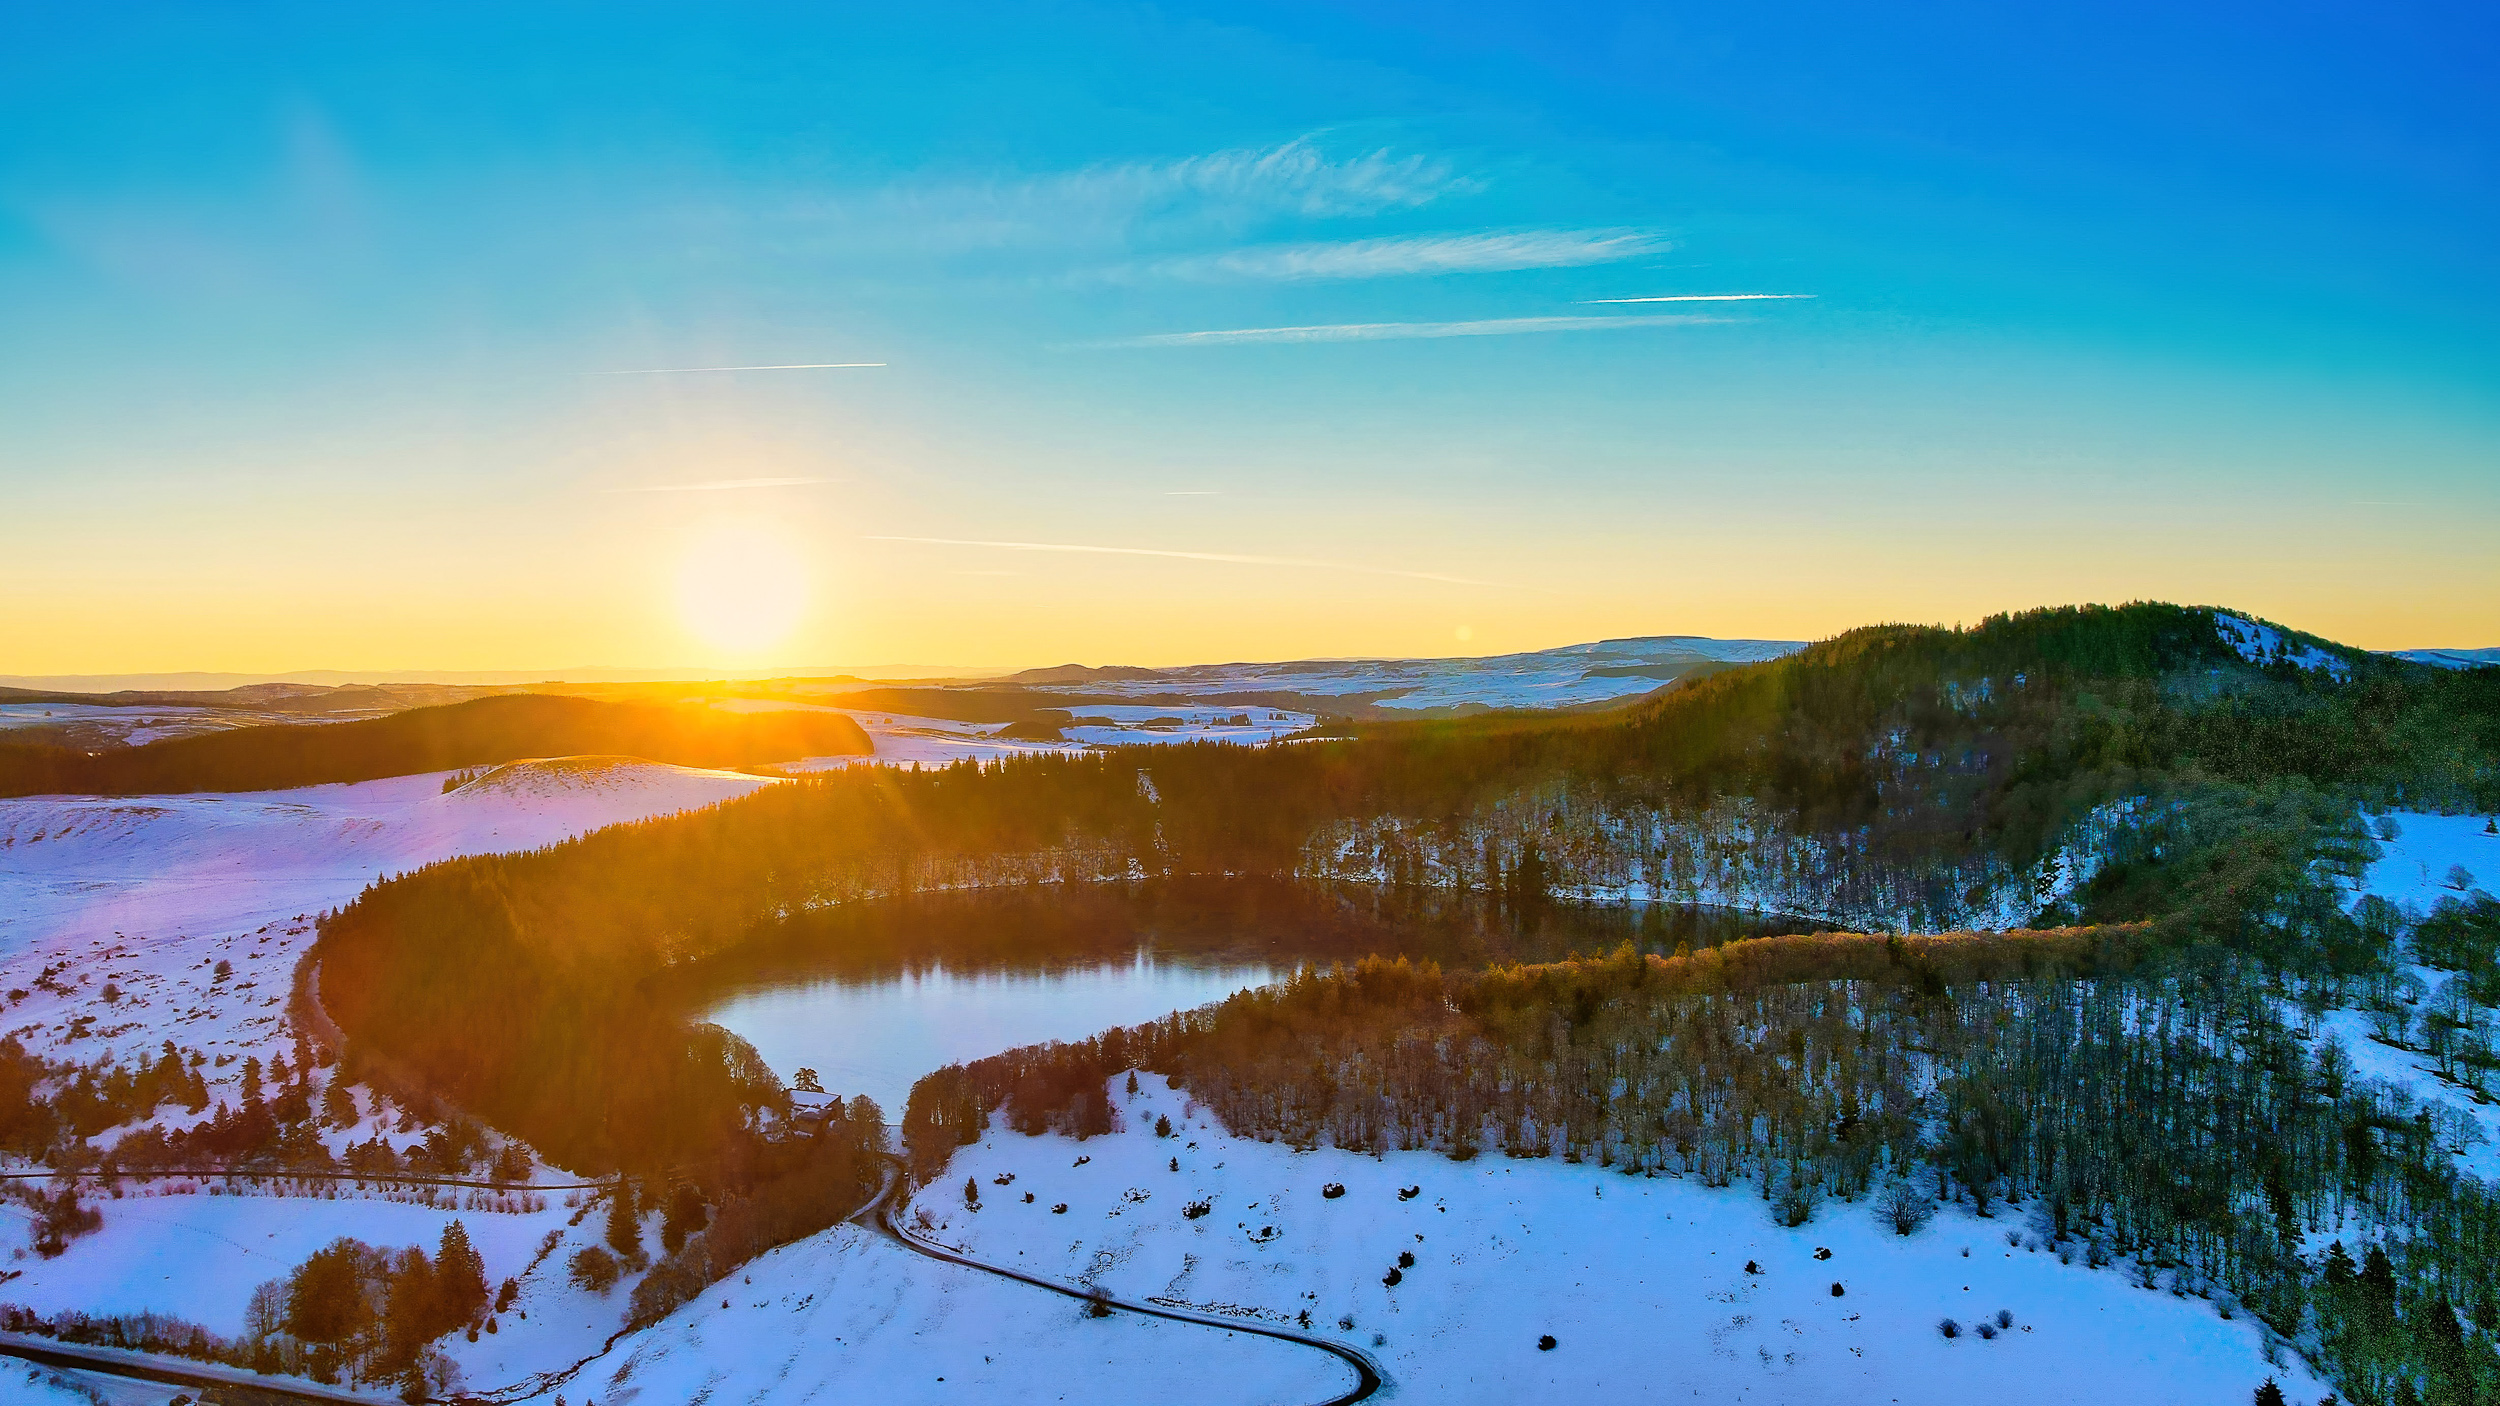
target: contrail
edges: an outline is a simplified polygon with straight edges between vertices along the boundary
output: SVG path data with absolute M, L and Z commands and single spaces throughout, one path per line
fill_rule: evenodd
M 1092 545 L 867 534 L 863 540 L 981 548 L 1018 551 L 1132 556 L 1239 564 L 1324 569 L 1474 586 L 1498 586 L 1503 584 L 1441 573 L 1422 572 L 1349 563 L 1274 556 Z
M 1227 329 L 1146 335 L 1082 345 L 1098 348 L 1132 348 L 1267 343 L 1304 343 L 1446 338 L 1591 331 L 1722 322 L 1730 319 L 1684 314 L 1614 316 L 1549 316 L 1438 322 L 1400 322 Z
M 829 479 L 808 477 L 761 477 L 672 484 L 616 487 L 603 490 L 610 493 L 662 493 L 719 491 L 827 484 Z
M 1730 293 L 1726 294 L 1697 294 L 1579 300 L 1584 304 L 1626 304 L 1811 299 L 1819 295 L 1787 293 Z
M 682 374 L 810 369 L 852 369 L 886 367 L 888 363 L 813 363 L 679 368 L 651 368 L 584 372 L 585 375 L 604 376 Z

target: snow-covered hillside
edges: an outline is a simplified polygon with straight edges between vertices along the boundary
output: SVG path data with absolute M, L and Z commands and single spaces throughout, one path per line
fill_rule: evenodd
M 7 998 L 7 1028 L 32 1050 L 81 1059 L 152 1050 L 162 1041 L 237 1056 L 280 1043 L 281 1011 L 295 963 L 310 940 L 310 917 L 347 902 L 373 878 L 457 855 L 532 849 L 608 824 L 712 804 L 772 783 L 764 778 L 612 758 L 571 758 L 506 765 L 447 793 L 442 773 L 278 792 L 111 798 L 46 796 L 0 800 L 0 990 L 26 994 Z
M 1583 705 L 1637 697 L 1705 666 L 1755 662 L 1780 657 L 1803 647 L 1801 642 L 1666 636 L 1603 641 L 1519 654 L 1470 658 L 1306 660 L 1274 663 L 1234 663 L 1159 669 L 1070 667 L 1031 671 L 1015 679 L 1038 689 L 1082 694 L 1208 700 L 1257 695 L 1286 695 L 1336 702 L 1333 711 L 1390 710 L 1391 714 L 1454 711 L 1471 705 L 1493 708 L 1540 708 Z
M 608 824 L 719 802 L 774 782 L 752 776 L 593 756 L 495 767 L 446 792 L 443 773 L 267 793 L 130 798 L 36 797 L 0 800 L 0 980 L 10 1037 L 54 1060 L 147 1059 L 166 1041 L 200 1054 L 209 1096 L 218 1108 L 238 1104 L 246 1064 L 296 1053 L 284 1014 L 294 968 L 312 938 L 311 916 L 346 902 L 375 877 L 455 855 L 535 848 Z M 567 1217 L 540 1198 L 314 1185 L 283 1196 L 166 1178 L 123 1182 L 120 1195 L 96 1200 L 103 1225 L 49 1260 L 30 1254 L 31 1215 L 22 1205 L 0 1205 L 0 1298 L 46 1311 L 169 1312 L 232 1333 L 250 1290 L 341 1234 L 391 1246 L 434 1244 L 452 1218 L 462 1218 L 495 1277 L 522 1272 L 543 1236 Z M 324 1132 L 333 1152 L 377 1135 L 413 1145 L 415 1129 L 363 1093 L 359 1121 Z M 168 1105 L 153 1121 L 170 1129 L 191 1126 L 203 1117 Z M 613 1314 L 600 1313 L 601 1335 L 613 1330 Z
M 1072 1301 L 989 1275 L 924 1259 L 856 1226 L 845 1225 L 768 1253 L 650 1329 L 622 1340 L 568 1382 L 528 1397 L 531 1402 L 672 1403 L 704 1401 L 759 1406 L 861 1400 L 884 1406 L 1013 1402 L 1202 1403 L 1206 1406 L 1284 1406 L 1328 1400 L 1349 1388 L 1351 1372 L 1331 1357 L 1296 1345 L 1126 1314 L 1094 1319 Z M 489 1360 L 501 1338 L 449 1345 L 473 1389 L 519 1381 L 524 1376 Z M 552 1288 L 548 1308 L 532 1310 L 528 1325 L 506 1324 L 506 1337 L 563 1313 L 568 1324 L 581 1313 L 554 1308 Z M 611 1332 L 624 1295 L 618 1289 L 596 1303 Z M 568 1288 L 568 1305 L 592 1297 Z M 584 1354 L 601 1345 L 590 1335 Z
M 2442 1126 L 2458 1133 L 2450 1146 L 2461 1168 L 2500 1185 L 2500 1107 L 2441 1071 L 2439 1059 L 2421 1044 L 2421 1014 L 2434 995 L 2453 980 L 2448 974 L 2410 962 L 2401 962 L 2396 980 L 2381 994 L 2364 989 L 2357 1004 L 2328 1010 L 2316 1018 L 2311 1036 L 2313 1052 L 2329 1040 L 2343 1049 L 2355 1073 L 2402 1088 Z M 2416 921 L 2439 903 L 2500 890 L 2500 836 L 2487 832 L 2489 817 L 2397 812 L 2377 818 L 2380 853 L 2350 897 L 2354 903 L 2371 896 L 2387 899 Z M 2485 1027 L 2500 1026 L 2500 1012 L 2479 1008 Z
M 1949 1208 L 1916 1236 L 1899 1238 L 1863 1204 L 1830 1203 L 1804 1227 L 1776 1227 L 1758 1194 L 1540 1160 L 1456 1163 L 1433 1153 L 1307 1151 L 1234 1138 L 1159 1077 L 1140 1074 L 1138 1095 L 1110 1085 L 1125 1130 L 1082 1142 L 993 1130 L 915 1199 L 931 1238 L 983 1258 L 1138 1299 L 1334 1333 L 1379 1360 L 1404 1398 L 1472 1402 L 1598 1400 L 1813 1402 L 2241 1402 L 2269 1375 L 2301 1402 L 2325 1392 L 2295 1364 L 2269 1365 L 2258 1325 L 2201 1299 L 2135 1287 L 2124 1274 L 2061 1261 L 2018 1210 L 1983 1220 Z M 966 1207 L 965 1178 L 978 1190 L 979 1210 Z M 1172 1119 L 1173 1137 L 1154 1135 L 1157 1117 Z M 1979 1335 L 2003 1310 L 2012 1326 Z
M 2287 663 L 2303 671 L 2320 670 L 2339 678 L 2350 675 L 2350 664 L 2337 656 L 2308 643 L 2290 638 L 2271 625 L 2225 612 L 2215 612 L 2214 619 L 2224 638 L 2245 661 L 2258 664 Z
M 2500 666 L 2500 648 L 2444 649 L 2433 648 L 2392 651 L 2394 657 L 2444 668 L 2457 669 Z

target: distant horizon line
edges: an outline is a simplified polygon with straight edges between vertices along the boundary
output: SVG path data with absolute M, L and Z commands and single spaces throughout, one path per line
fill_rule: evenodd
M 1162 672 L 1259 666 L 1502 659 L 1623 643 L 1677 640 L 1804 647 L 1810 640 L 1672 633 L 1609 636 L 1540 647 L 1467 654 L 1354 653 L 1263 658 L 1203 659 L 1164 664 L 1059 662 L 977 665 L 924 663 L 828 665 L 785 664 L 728 669 L 681 666 L 583 665 L 551 669 L 424 669 L 170 670 L 18 675 L 0 675 L 0 689 L 78 693 L 220 691 L 273 683 L 336 687 L 426 684 L 445 686 L 616 683 L 750 682 L 778 679 L 854 678 L 870 683 L 927 680 L 991 681 L 1027 672 L 1062 669 L 1141 669 Z M 2366 651 L 2385 656 L 2436 654 L 2461 657 L 2500 654 L 2500 646 L 2409 646 Z
M 1810 641 L 1748 636 L 1728 637 L 1688 633 L 1607 636 L 1540 647 L 1469 654 L 1358 653 L 1259 658 L 1200 659 L 1164 664 L 1058 662 L 973 666 L 954 664 L 773 665 L 721 670 L 690 666 L 635 667 L 586 665 L 557 669 L 426 669 L 170 670 L 0 676 L 0 688 L 87 692 L 116 691 L 177 691 L 213 680 L 228 688 L 277 683 L 379 686 L 394 684 L 495 684 L 747 681 L 786 678 L 857 677 L 867 681 L 934 678 L 995 679 L 1029 671 L 1066 668 L 1179 670 L 1263 665 L 1495 659 L 1622 642 L 1687 639 L 1726 644 L 1804 644 Z

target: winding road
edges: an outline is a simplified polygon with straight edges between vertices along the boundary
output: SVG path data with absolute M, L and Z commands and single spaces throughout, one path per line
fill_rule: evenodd
M 889 1157 L 886 1181 L 877 1198 L 852 1217 L 852 1221 L 920 1256 L 1006 1278 L 1082 1302 L 1115 1310 L 1289 1342 L 1322 1351 L 1352 1367 L 1358 1379 L 1352 1389 L 1318 1406 L 1352 1406 L 1377 1394 L 1388 1381 L 1368 1355 L 1344 1343 L 1313 1334 L 1244 1322 L 1213 1314 L 1140 1303 L 1112 1297 L 1097 1290 L 1079 1289 L 1054 1279 L 976 1259 L 918 1237 L 903 1229 L 895 1219 L 900 1192 L 907 1184 L 900 1159 Z
M 97 1373 L 199 1393 L 204 1406 L 375 1406 L 376 1397 L 294 1379 L 268 1377 L 243 1370 L 159 1354 L 73 1344 L 18 1333 L 0 1333 L 0 1355 L 55 1367 Z
M 1014 1268 L 988 1263 L 910 1234 L 895 1217 L 907 1182 L 900 1159 L 888 1156 L 884 1182 L 874 1198 L 846 1219 L 916 1255 L 1008 1279 L 1051 1293 L 1107 1309 L 1292 1343 L 1329 1354 L 1350 1367 L 1357 1378 L 1351 1388 L 1317 1406 L 1353 1406 L 1378 1394 L 1388 1382 L 1376 1363 L 1358 1349 L 1319 1335 L 1241 1321 L 1219 1315 L 1124 1300 Z M 68 1344 L 22 1334 L 0 1333 L 0 1355 L 156 1383 L 216 1392 L 218 1399 L 283 1406 L 338 1406 L 342 1403 L 370 1403 L 374 1398 L 312 1383 L 269 1378 L 237 1369 L 156 1354 Z M 466 1399 L 501 1401 L 513 1390 L 537 1395 L 565 1382 L 633 1330 L 613 1336 L 601 1351 L 562 1371 L 540 1374 L 524 1384 Z

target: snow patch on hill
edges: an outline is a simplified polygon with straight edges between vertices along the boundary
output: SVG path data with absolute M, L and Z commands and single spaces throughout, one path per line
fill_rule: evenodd
M 2245 661 L 2260 665 L 2287 663 L 2304 671 L 2322 670 L 2339 679 L 2350 676 L 2350 666 L 2346 661 L 2312 645 L 2291 640 L 2274 627 L 2257 621 L 2218 611 L 2213 617 L 2224 638 Z

